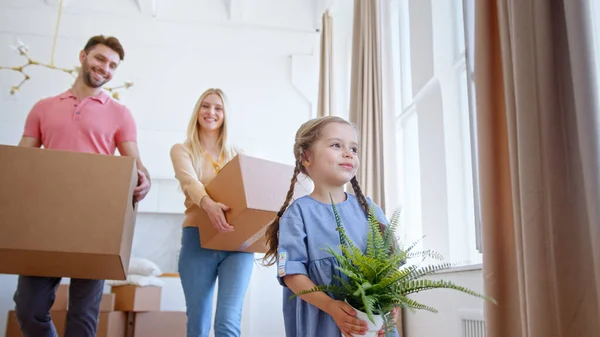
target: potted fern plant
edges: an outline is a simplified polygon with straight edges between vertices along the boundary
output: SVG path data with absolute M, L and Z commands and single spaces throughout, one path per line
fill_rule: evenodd
M 346 234 L 338 212 L 332 199 L 332 205 L 340 238 L 341 244 L 338 251 L 329 246 L 323 248 L 335 257 L 340 266 L 337 267 L 346 278 L 337 278 L 339 285 L 327 284 L 321 285 L 299 292 L 291 297 L 299 296 L 318 291 L 334 294 L 342 298 L 358 312 L 357 317 L 367 321 L 369 329 L 365 336 L 376 336 L 383 325 L 388 333 L 394 326 L 392 314 L 394 308 L 418 309 L 437 313 L 436 309 L 409 298 L 408 295 L 431 289 L 452 289 L 471 295 L 495 302 L 493 299 L 466 288 L 444 280 L 429 280 L 423 278 L 455 265 L 451 263 L 442 263 L 431 265 L 407 264 L 409 259 L 418 258 L 423 262 L 428 257 L 437 260 L 443 260 L 440 255 L 432 251 L 414 251 L 417 242 L 404 249 L 397 246 L 395 233 L 399 223 L 399 211 L 395 212 L 389 224 L 382 234 L 373 206 L 368 215 L 369 230 L 367 248 L 364 252 L 354 245 Z

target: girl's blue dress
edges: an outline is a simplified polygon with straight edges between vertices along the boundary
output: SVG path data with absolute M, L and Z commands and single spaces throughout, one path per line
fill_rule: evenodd
M 331 204 L 321 202 L 309 196 L 304 196 L 294 201 L 288 208 L 280 221 L 277 272 L 279 281 L 283 287 L 283 312 L 286 337 L 340 337 L 341 333 L 334 320 L 326 313 L 298 297 L 288 299 L 293 293 L 285 284 L 282 278 L 287 275 L 300 274 L 306 275 L 317 285 L 340 283 L 333 276 L 342 276 L 341 272 L 335 268 L 338 264 L 334 257 L 323 249 L 328 245 L 338 252 L 340 243 L 339 234 L 336 230 L 336 222 Z M 345 231 L 354 244 L 364 252 L 367 246 L 368 222 L 365 214 L 355 196 L 347 193 L 346 201 L 335 204 L 342 221 Z M 380 208 L 376 205 L 377 215 L 380 222 L 387 224 L 387 220 Z M 387 336 L 399 336 L 396 332 Z M 372 201 L 367 197 L 369 204 L 373 205 Z

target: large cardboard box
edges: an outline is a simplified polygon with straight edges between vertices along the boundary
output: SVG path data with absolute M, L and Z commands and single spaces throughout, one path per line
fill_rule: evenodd
M 155 311 L 153 312 L 141 312 L 135 313 L 133 328 L 133 334 L 127 334 L 134 337 L 185 337 L 186 335 L 187 316 L 185 312 L 169 311 Z
M 55 299 L 53 304 L 51 308 L 51 311 L 67 311 L 68 309 L 69 295 L 69 284 L 59 284 L 55 293 Z
M 205 187 L 211 198 L 230 207 L 226 214 L 227 222 L 236 228 L 233 232 L 221 233 L 214 228 L 204 210 L 200 208 L 195 208 L 189 212 L 200 229 L 201 247 L 218 250 L 255 252 L 260 253 L 267 252 L 264 237 L 266 228 L 274 219 L 282 205 L 288 192 L 294 169 L 293 166 L 253 157 L 246 155 L 237 155 L 223 167 L 216 177 Z M 301 174 L 295 187 L 294 198 L 309 194 L 312 187 L 309 180 Z
M 112 311 L 114 312 L 101 312 L 98 319 L 98 323 L 96 337 L 125 337 L 127 334 L 127 323 L 128 313 L 124 312 Z
M 102 296 L 100 307 L 100 311 L 101 313 L 108 312 L 113 312 L 115 307 L 115 294 L 111 293 L 104 293 Z
M 162 288 L 159 287 L 149 286 L 122 285 L 124 286 L 115 286 L 111 287 L 111 293 L 115 295 L 114 310 L 119 311 L 133 312 L 154 311 L 159 311 L 161 304 Z
M 136 215 L 136 207 L 133 202 L 133 191 L 137 183 L 137 171 L 134 157 L 103 155 L 1 145 L 0 150 L 0 236 L 0 273 L 39 276 L 125 280 L 128 269 Z

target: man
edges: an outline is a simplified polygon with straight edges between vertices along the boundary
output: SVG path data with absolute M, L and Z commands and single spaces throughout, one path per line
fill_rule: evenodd
M 134 191 L 135 202 L 142 200 L 150 189 L 149 174 L 140 159 L 137 143 L 137 131 L 133 117 L 127 108 L 113 100 L 102 90 L 102 86 L 110 81 L 119 64 L 124 58 L 124 50 L 117 38 L 100 36 L 91 37 L 79 55 L 81 69 L 72 87 L 60 95 L 40 100 L 34 106 L 27 117 L 22 138 L 18 146 L 34 147 L 111 155 L 118 149 L 121 155 L 135 157 L 138 169 L 138 185 Z M 17 288 L 14 296 L 16 315 L 23 335 L 29 337 L 56 337 L 56 331 L 49 314 L 50 309 L 54 302 L 56 290 L 60 282 L 60 278 L 19 276 Z M 96 337 L 97 323 L 104 284 L 104 280 L 71 279 L 70 300 L 65 333 L 65 337 Z

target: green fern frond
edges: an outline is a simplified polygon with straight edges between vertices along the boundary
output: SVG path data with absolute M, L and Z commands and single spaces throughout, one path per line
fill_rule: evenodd
M 451 263 L 444 263 L 436 265 L 428 265 L 423 267 L 419 267 L 412 270 L 411 273 L 406 276 L 402 281 L 411 281 L 416 279 L 434 274 L 442 270 L 446 270 L 455 266 L 455 264 Z
M 426 237 L 424 236 L 423 236 L 417 240 L 414 241 L 410 246 L 403 250 L 404 253 L 408 255 L 412 250 L 416 248 L 416 246 Z
M 399 290 L 404 294 L 410 294 L 420 292 L 427 290 L 436 289 L 451 289 L 462 292 L 466 294 L 487 300 L 491 301 L 492 303 L 497 304 L 495 300 L 487 296 L 478 293 L 472 290 L 462 286 L 457 285 L 451 281 L 439 280 L 426 280 L 420 279 L 406 282 L 401 286 Z
M 412 273 L 416 270 L 416 267 L 409 267 L 395 272 L 381 280 L 379 283 L 374 286 L 375 290 L 379 291 L 387 288 L 392 285 L 397 283 L 406 278 Z
M 431 250 L 424 250 L 426 251 L 422 251 L 410 252 L 406 254 L 407 259 L 418 258 L 424 258 L 422 259 L 431 258 L 440 261 L 444 260 L 443 256 L 439 253 L 435 251 Z
M 289 298 L 290 299 L 307 294 L 315 292 L 323 292 L 335 294 L 339 295 L 343 295 L 342 296 L 346 294 L 346 289 L 343 287 L 338 286 L 329 284 L 330 285 L 318 285 L 310 289 L 301 291 L 291 295 Z
M 354 263 L 367 280 L 374 281 L 377 279 L 377 270 L 381 267 L 379 261 L 371 257 L 367 256 L 363 256 L 360 258 L 355 260 Z
M 338 211 L 332 196 L 330 193 L 330 198 L 336 223 L 336 230 L 338 231 L 340 239 L 340 242 L 342 246 L 346 246 L 351 248 L 354 247 L 354 246 L 352 242 L 347 235 L 345 231 Z
M 387 251 L 390 251 L 392 249 L 393 245 L 396 240 L 396 238 L 395 234 L 399 225 L 400 221 L 400 210 L 396 210 L 393 214 L 391 219 L 385 231 L 384 236 L 384 244 L 386 248 Z
M 407 295 L 433 289 L 452 289 L 497 303 L 494 299 L 448 281 L 427 280 L 423 278 L 439 271 L 453 267 L 454 263 L 442 263 L 435 265 L 423 265 L 428 258 L 443 261 L 442 255 L 431 250 L 414 251 L 422 238 L 414 242 L 406 249 L 397 247 L 394 249 L 396 237 L 395 233 L 399 223 L 399 212 L 395 212 L 382 234 L 377 217 L 375 204 L 370 208 L 368 216 L 368 230 L 367 247 L 364 252 L 355 245 L 346 233 L 339 214 L 331 195 L 330 197 L 341 245 L 338 250 L 329 247 L 323 248 L 333 256 L 337 262 L 336 268 L 344 277 L 334 275 L 333 279 L 339 284 L 322 285 L 300 292 L 293 296 L 299 296 L 313 292 L 322 291 L 339 296 L 355 308 L 366 313 L 370 320 L 374 321 L 374 314 L 384 314 L 384 322 L 390 318 L 389 314 L 394 307 L 437 312 L 435 308 L 425 305 L 407 297 Z M 407 264 L 408 259 L 421 259 L 415 264 Z
M 360 298 L 362 299 L 362 303 L 364 307 L 364 311 L 371 322 L 375 323 L 374 316 L 374 312 L 373 314 L 375 302 L 372 297 L 367 296 L 365 292 L 365 290 L 361 285 L 357 290 L 360 294 Z
M 397 300 L 393 303 L 395 307 L 399 307 L 405 309 L 409 309 L 426 310 L 435 313 L 439 312 L 434 308 L 430 306 L 425 305 L 415 300 L 409 298 L 405 296 L 399 295 Z
M 385 259 L 388 255 L 389 249 L 386 248 L 382 234 L 380 229 L 379 222 L 376 215 L 376 209 L 375 205 L 372 205 L 369 210 L 368 219 L 369 227 L 367 251 L 367 256 L 375 257 L 377 259 L 381 260 Z
M 328 246 L 325 249 L 327 252 L 334 256 L 334 257 L 341 267 L 347 270 L 351 270 L 354 273 L 359 273 L 360 271 L 354 264 L 350 258 L 344 254 L 340 254 L 337 252 L 332 248 Z
M 344 274 L 350 279 L 354 281 L 363 281 L 365 280 L 363 276 L 360 272 L 355 272 L 352 270 L 341 267 L 336 267 L 336 269 L 340 271 Z

